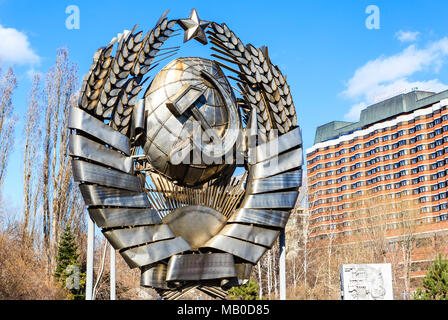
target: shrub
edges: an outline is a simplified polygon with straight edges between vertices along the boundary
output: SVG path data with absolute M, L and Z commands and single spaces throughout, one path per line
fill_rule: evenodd
M 419 300 L 448 300 L 448 260 L 439 253 L 436 259 L 423 280 L 423 288 L 418 288 L 414 295 L 414 299 Z
M 259 300 L 259 286 L 257 282 L 253 279 L 251 277 L 248 282 L 245 285 L 241 286 L 233 287 L 230 289 L 228 297 L 232 300 Z

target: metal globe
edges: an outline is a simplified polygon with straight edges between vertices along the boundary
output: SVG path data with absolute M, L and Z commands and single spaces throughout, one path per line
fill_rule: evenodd
M 201 153 L 205 149 L 216 153 L 215 158 L 222 158 L 226 154 L 232 151 L 238 138 L 238 134 L 241 124 L 233 91 L 226 77 L 217 64 L 208 59 L 193 57 L 175 59 L 171 62 L 158 73 L 152 82 L 145 96 L 146 138 L 143 148 L 144 152 L 154 169 L 178 184 L 184 186 L 197 186 L 221 174 L 232 174 L 234 164 L 216 161 L 212 164 L 207 157 L 211 152 Z M 194 144 L 194 132 L 199 126 L 201 130 L 201 148 Z M 182 162 L 173 160 L 175 155 L 181 154 L 187 150 Z M 190 150 L 185 146 L 191 146 Z

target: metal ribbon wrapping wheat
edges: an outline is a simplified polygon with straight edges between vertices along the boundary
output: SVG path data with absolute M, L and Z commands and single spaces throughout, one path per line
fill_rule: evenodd
M 72 168 L 91 218 L 131 268 L 141 268 L 141 285 L 155 288 L 164 299 L 175 299 L 194 287 L 216 298 L 225 298 L 228 289 L 245 283 L 249 278 L 252 268 L 273 245 L 281 230 L 285 228 L 291 209 L 295 206 L 302 180 L 302 141 L 292 97 L 285 77 L 271 61 L 266 47 L 259 48 L 244 44 L 225 24 L 200 20 L 194 8 L 189 19 L 169 20 L 163 15 L 150 32 L 125 31 L 95 53 L 92 65 L 84 79 L 77 107 L 72 108 L 69 122 Z M 203 45 L 211 44 L 211 58 L 182 57 L 172 60 L 155 75 L 141 99 L 139 94 L 150 76 L 144 77 L 164 61 L 181 51 L 181 45 L 164 49 L 165 42 L 179 35 L 176 24 L 184 30 L 184 42 L 194 39 Z

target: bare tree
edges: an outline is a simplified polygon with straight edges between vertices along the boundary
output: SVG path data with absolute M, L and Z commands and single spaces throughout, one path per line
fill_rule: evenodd
M 46 77 L 44 95 L 45 111 L 42 172 L 41 185 L 43 200 L 43 226 L 44 242 L 47 252 L 49 270 L 53 269 L 55 262 L 55 255 L 60 234 L 64 224 L 68 222 L 75 215 L 80 215 L 77 211 L 77 188 L 74 188 L 68 146 L 69 133 L 67 127 L 70 106 L 75 103 L 75 89 L 77 81 L 75 65 L 71 63 L 66 49 L 58 49 L 56 63 L 49 71 Z
M 273 273 L 273 276 L 274 294 L 276 298 L 279 297 L 279 244 L 277 240 L 275 244 L 271 249 L 272 253 L 271 258 L 272 258 L 273 268 L 271 269 Z
M 262 277 L 261 267 L 261 263 L 259 262 L 258 261 L 257 266 L 258 279 L 259 285 L 259 299 L 262 299 L 263 295 Z
M 266 261 L 267 265 L 267 290 L 269 298 L 271 296 L 272 286 L 272 257 L 271 250 L 269 250 L 268 253 Z
M 41 111 L 41 99 L 40 76 L 35 74 L 32 86 L 28 96 L 27 109 L 24 118 L 25 125 L 23 130 L 24 142 L 23 182 L 24 202 L 24 212 L 21 236 L 23 242 L 26 240 L 30 221 L 32 219 L 30 236 L 31 240 L 34 235 L 35 219 L 40 197 L 40 193 L 38 189 L 38 161 L 38 147 L 41 141 L 41 127 L 40 123 Z
M 310 213 L 307 207 L 304 211 L 302 219 L 301 218 L 303 228 L 302 232 L 302 236 L 303 258 L 303 276 L 305 288 L 305 295 L 307 294 L 308 270 L 310 248 L 308 248 L 309 242 L 309 227 Z M 296 285 L 296 281 L 294 278 L 294 285 Z
M 295 295 L 297 297 L 307 299 L 315 297 L 313 292 L 319 287 L 318 285 L 322 280 L 323 271 L 328 267 L 326 260 L 321 258 L 328 256 L 324 254 L 325 245 L 324 247 L 315 246 L 310 244 L 314 241 L 310 239 L 310 235 L 313 231 L 311 227 L 311 216 L 315 207 L 316 192 L 309 192 L 308 186 L 312 184 L 309 177 L 304 177 L 301 191 L 305 200 L 305 205 L 302 212 L 298 209 L 296 213 L 297 225 L 292 229 L 296 231 L 297 240 L 295 249 L 292 244 L 290 250 L 295 251 L 293 257 L 293 269 L 296 263 L 295 259 L 298 259 L 299 269 L 297 273 L 293 271 L 293 287 L 298 289 L 301 293 Z M 324 297 L 320 294 L 319 299 Z M 297 203 L 298 207 L 302 204 Z
M 352 208 L 356 210 L 352 217 L 356 219 L 354 223 L 361 228 L 362 232 L 357 241 L 364 244 L 366 254 L 370 257 L 370 262 L 382 263 L 386 261 L 387 233 L 387 216 L 391 209 L 393 204 L 393 202 L 389 200 L 382 194 L 378 195 L 367 190 L 367 197 L 358 197 L 353 200 L 351 204 Z
M 18 83 L 13 70 L 11 67 L 0 79 L 0 189 L 3 183 L 6 173 L 9 156 L 12 150 L 14 143 L 14 132 L 16 121 L 17 120 L 13 112 L 12 95 Z M 0 194 L 0 200 L 1 198 L 1 192 Z
M 312 255 L 313 249 L 309 247 L 309 209 L 301 207 L 298 202 L 298 204 L 291 214 L 291 216 L 286 228 L 287 268 L 287 282 L 289 286 L 289 291 L 293 293 L 296 298 L 307 299 L 308 280 L 309 262 L 313 263 Z
M 399 215 L 398 231 L 399 237 L 398 248 L 401 255 L 401 260 L 403 268 L 402 276 L 403 280 L 405 299 L 409 299 L 411 287 L 410 288 L 412 256 L 415 246 L 417 228 L 419 221 L 419 213 L 420 211 L 417 204 L 413 200 L 405 199 L 398 203 Z
M 327 294 L 329 299 L 332 295 L 333 289 L 333 276 L 332 263 L 334 263 L 333 259 L 333 255 L 335 255 L 335 242 L 338 235 L 337 230 L 338 226 L 335 221 L 336 219 L 334 215 L 334 206 L 330 206 L 327 217 L 329 218 L 327 238 L 328 240 L 326 246 L 327 271 Z

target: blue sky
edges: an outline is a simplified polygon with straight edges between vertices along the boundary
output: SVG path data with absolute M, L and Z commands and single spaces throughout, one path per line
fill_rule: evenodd
M 372 1 L 354 0 L 326 1 L 210 1 L 93 1 L 50 1 L 0 0 L 0 58 L 3 69 L 13 64 L 18 76 L 19 86 L 14 96 L 15 112 L 22 118 L 24 113 L 27 93 L 31 85 L 30 76 L 33 72 L 45 72 L 54 62 L 56 49 L 65 45 L 70 51 L 71 59 L 79 65 L 79 82 L 88 70 L 96 48 L 107 44 L 116 34 L 139 23 L 139 31 L 151 29 L 164 10 L 170 9 L 169 18 L 187 18 L 192 8 L 196 8 L 201 19 L 226 23 L 244 42 L 258 46 L 265 45 L 269 47 L 271 59 L 287 76 L 298 114 L 299 124 L 302 128 L 305 148 L 312 146 L 316 127 L 332 120 L 356 120 L 360 110 L 378 100 L 415 87 L 425 90 L 441 91 L 448 88 L 447 60 L 448 56 L 448 2 L 444 0 Z M 16 130 L 16 148 L 10 160 L 7 178 L 2 191 L 14 206 L 21 206 L 22 182 L 21 140 L 22 126 L 21 120 Z M 70 5 L 77 5 L 80 11 L 80 30 L 68 30 L 65 25 L 67 17 L 66 8 Z M 370 5 L 376 5 L 380 11 L 379 29 L 367 29 L 366 24 L 366 8 Z M 197 42 L 191 41 L 182 47 L 181 55 L 193 55 L 208 56 L 211 52 Z M 181 36 L 176 41 L 181 42 Z

